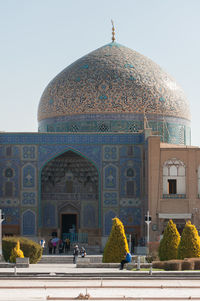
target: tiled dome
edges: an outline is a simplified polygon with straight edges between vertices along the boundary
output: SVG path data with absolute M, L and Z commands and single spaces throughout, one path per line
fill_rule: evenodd
M 89 127 L 86 126 L 86 131 L 92 131 L 92 122 L 99 120 L 137 120 L 142 120 L 145 114 L 148 120 L 160 120 L 165 117 L 171 117 L 181 119 L 188 123 L 190 119 L 190 113 L 189 104 L 182 89 L 177 84 L 174 79 L 165 72 L 155 63 L 148 58 L 135 51 L 114 42 L 112 42 L 84 56 L 66 68 L 51 81 L 43 92 L 39 105 L 38 112 L 39 129 L 42 131 L 51 131 L 51 124 L 59 124 L 60 131 L 65 131 L 63 121 L 66 127 L 66 131 L 70 131 L 70 124 L 66 125 L 66 122 L 73 122 L 79 120 L 79 122 L 86 121 L 90 123 Z M 78 132 L 82 125 L 75 125 L 75 130 Z

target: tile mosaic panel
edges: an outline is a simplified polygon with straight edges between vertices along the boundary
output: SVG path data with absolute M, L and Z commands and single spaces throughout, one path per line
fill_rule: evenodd
M 43 209 L 43 226 L 46 228 L 52 228 L 57 226 L 56 223 L 56 218 L 55 213 L 56 215 L 56 209 L 54 204 L 48 203 L 46 204 L 45 205 Z
M 32 160 L 36 160 L 36 147 L 34 146 L 23 146 L 22 149 L 22 160 L 27 160 L 31 161 Z
M 0 197 L 8 197 L 7 192 L 8 192 L 6 188 L 7 183 L 12 183 L 12 189 L 10 186 L 10 191 L 9 198 L 12 197 L 17 198 L 19 195 L 19 164 L 18 160 L 8 160 L 1 158 L 0 161 L 0 184 L 1 182 L 0 189 Z
M 104 168 L 104 188 L 106 189 L 110 189 L 114 190 L 117 189 L 118 185 L 118 170 L 116 166 L 110 164 Z
M 116 209 L 114 210 L 110 210 L 104 213 L 104 233 L 105 235 L 109 235 L 112 228 L 112 219 L 117 216 L 117 211 Z
M 132 199 L 129 198 L 125 199 L 121 199 L 120 202 L 120 206 L 123 207 L 137 207 L 141 206 L 141 200 L 137 199 Z
M 144 135 L 139 133 L 108 133 L 104 134 L 96 133 L 83 133 L 85 134 L 72 133 L 67 135 L 62 133 L 16 133 L 18 134 L 12 133 L 0 133 L 0 144 L 15 144 L 30 145 L 28 144 L 35 145 L 60 145 L 64 146 L 64 145 L 68 146 L 80 145 L 78 146 L 85 145 L 97 145 L 95 146 L 104 145 L 116 145 L 139 144 L 144 143 Z
M 32 210 L 28 210 L 24 212 L 22 216 L 22 231 L 23 235 L 28 236 L 34 236 L 36 231 L 36 219 L 35 212 L 31 211 Z
M 24 166 L 22 170 L 23 178 L 23 187 L 26 188 L 34 188 L 35 186 L 35 175 L 36 171 L 34 166 L 30 164 L 28 164 Z
M 96 227 L 97 223 L 96 217 L 97 218 L 95 207 L 91 204 L 88 204 L 84 206 L 83 211 L 83 226 L 86 228 L 92 228 Z
M 8 225 L 17 225 L 19 224 L 19 220 L 20 216 L 19 209 L 18 207 L 3 207 L 2 210 L 3 215 L 4 213 L 5 219 L 3 222 L 3 224 Z
M 22 192 L 21 195 L 21 202 L 22 206 L 35 206 L 36 204 L 36 193 L 34 192 Z
M 101 166 L 101 147 L 99 146 L 95 146 L 91 147 L 91 145 L 83 145 L 85 146 L 77 145 L 70 146 L 64 145 L 56 145 L 50 146 L 52 145 L 47 145 L 45 146 L 40 146 L 38 152 L 39 160 L 39 164 L 40 166 L 44 164 L 47 161 L 61 154 L 70 150 L 71 150 L 80 155 L 87 158 L 96 164 L 97 168 Z
M 108 206 L 110 207 L 115 206 L 115 208 L 118 204 L 118 193 L 116 192 L 109 192 L 107 191 L 103 193 L 103 202 L 104 206 Z
M 1 199 L 0 202 L 0 206 L 5 207 L 3 206 L 8 207 L 19 206 L 19 200 L 17 199 Z
M 131 198 L 129 197 L 139 198 L 140 196 L 140 175 L 141 163 L 140 159 L 134 158 L 134 160 L 132 160 L 129 158 L 121 158 L 120 161 L 120 167 L 121 165 L 120 172 L 120 193 L 121 197 L 126 197 Z M 128 195 L 128 182 L 132 182 L 134 186 L 134 190 L 132 195 Z M 132 171 L 131 173 L 129 172 Z M 132 172 L 132 177 L 131 175 Z
M 134 226 L 138 225 L 138 227 L 141 223 L 141 208 L 129 207 L 122 207 L 124 208 L 120 208 L 119 215 L 120 220 L 121 220 L 125 227 L 126 226 Z
M 106 161 L 118 161 L 119 156 L 118 155 L 118 147 L 111 145 L 113 146 L 108 145 L 104 145 L 106 146 L 103 146 L 103 160 Z

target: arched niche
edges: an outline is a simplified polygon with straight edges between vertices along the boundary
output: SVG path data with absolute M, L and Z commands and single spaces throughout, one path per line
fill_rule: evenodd
M 88 159 L 72 150 L 68 150 L 49 161 L 44 165 L 41 171 L 40 184 L 41 192 L 40 197 L 42 221 L 44 227 L 44 215 L 45 211 L 44 209 L 47 203 L 51 203 L 55 208 L 54 213 L 55 211 L 56 228 L 59 228 L 66 233 L 69 229 L 69 223 L 75 224 L 76 231 L 81 230 L 84 218 L 84 208 L 88 201 L 94 204 L 95 225 L 99 225 L 99 217 L 98 210 L 100 210 L 99 197 L 99 174 L 95 165 Z M 52 224 L 50 220 L 48 224 Z

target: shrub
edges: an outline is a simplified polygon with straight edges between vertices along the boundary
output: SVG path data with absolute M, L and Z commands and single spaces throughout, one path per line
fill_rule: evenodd
M 182 267 L 182 260 L 168 260 L 170 261 L 165 261 L 164 266 L 164 270 L 169 271 L 178 271 L 176 270 L 180 271 Z
M 165 261 L 153 261 L 152 263 L 152 267 L 158 269 L 164 269 L 164 267 Z
M 24 258 L 24 256 L 23 252 L 20 248 L 20 244 L 18 239 L 16 246 L 15 245 L 15 249 L 14 247 L 11 252 L 10 259 L 9 257 L 10 262 L 15 263 L 16 263 L 16 258 Z
M 15 246 L 18 240 L 20 242 L 21 250 L 23 251 L 24 255 L 24 257 L 28 257 L 31 264 L 32 263 L 37 263 L 40 259 L 42 255 L 42 248 L 40 245 L 33 241 L 29 239 L 21 237 L 4 237 L 2 241 L 3 256 L 4 256 L 5 261 L 9 261 L 11 254 L 12 250 Z
M 195 258 L 193 259 L 194 263 L 194 270 L 200 270 L 200 258 L 198 259 L 199 258 Z
M 103 262 L 121 262 L 121 260 L 125 258 L 125 253 L 130 251 L 129 250 L 127 240 L 125 233 L 123 224 L 118 218 L 114 218 L 113 221 L 111 232 L 105 247 L 104 249 L 103 258 Z
M 194 261 L 192 260 L 187 260 L 185 259 L 182 263 L 182 270 L 194 270 Z
M 178 258 L 180 259 L 196 257 L 200 257 L 200 238 L 197 231 L 195 226 L 190 223 L 192 222 L 188 221 L 185 226 L 182 233 L 181 238 L 181 240 L 178 249 Z
M 164 234 L 159 246 L 159 257 L 161 261 L 175 259 L 177 259 L 177 253 L 178 247 L 180 240 L 180 236 L 175 224 L 174 224 L 172 220 L 169 220 L 167 226 L 164 231 Z
M 185 258 L 185 260 L 189 261 L 193 261 L 194 263 L 194 270 L 200 270 L 200 258 Z

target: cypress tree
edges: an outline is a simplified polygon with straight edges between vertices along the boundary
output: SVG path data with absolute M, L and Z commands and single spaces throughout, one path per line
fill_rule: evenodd
M 164 231 L 164 234 L 159 246 L 159 257 L 161 261 L 175 259 L 177 259 L 178 246 L 180 242 L 180 236 L 175 224 L 174 224 L 172 220 L 169 220 L 167 226 Z
M 113 220 L 112 228 L 108 240 L 104 249 L 103 258 L 103 262 L 108 262 L 106 263 L 113 262 L 117 263 L 120 262 L 125 257 L 125 253 L 130 251 L 129 250 L 127 240 L 124 229 L 123 223 L 116 217 Z
M 187 221 L 187 222 L 184 228 L 181 236 L 181 240 L 178 249 L 178 258 L 181 259 L 187 258 L 200 257 L 200 238 L 198 234 L 197 230 L 195 226 L 191 224 L 191 221 Z

